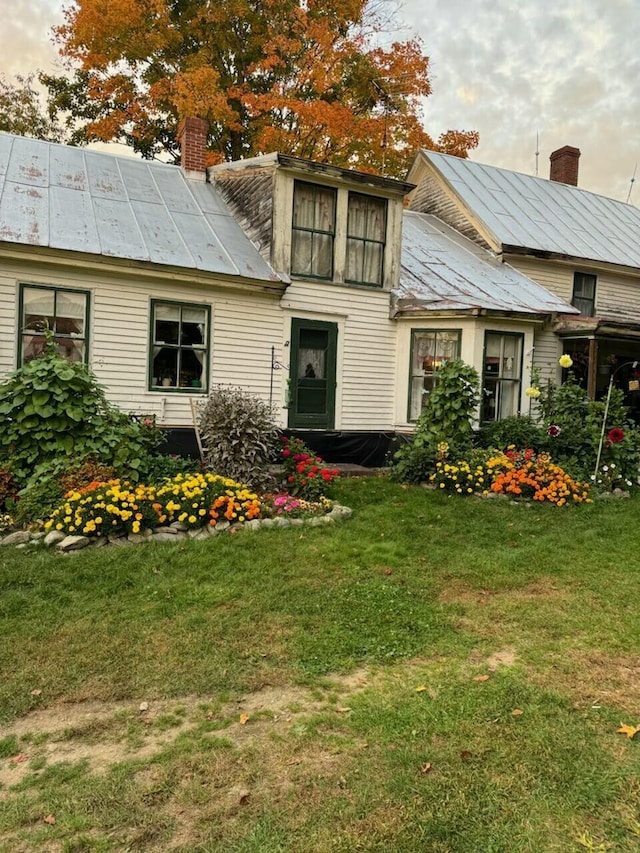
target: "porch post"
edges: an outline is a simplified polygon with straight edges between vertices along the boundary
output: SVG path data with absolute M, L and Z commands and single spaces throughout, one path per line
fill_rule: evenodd
M 597 362 L 598 358 L 598 344 L 597 339 L 593 338 L 589 340 L 588 372 L 587 383 L 587 394 L 590 399 L 595 399 L 596 391 L 597 370 L 598 368 Z

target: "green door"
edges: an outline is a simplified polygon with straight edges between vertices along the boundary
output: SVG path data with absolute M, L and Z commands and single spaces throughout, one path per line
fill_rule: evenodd
M 292 319 L 291 335 L 289 428 L 305 428 L 334 429 L 336 373 L 337 324 L 326 322 L 298 319 Z

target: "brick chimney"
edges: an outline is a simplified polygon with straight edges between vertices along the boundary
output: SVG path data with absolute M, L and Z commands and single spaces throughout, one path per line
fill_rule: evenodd
M 201 180 L 206 180 L 206 165 L 208 122 L 200 118 L 188 117 L 180 123 L 177 136 L 181 151 L 181 168 L 193 178 L 200 176 Z
M 550 154 L 550 180 L 560 182 L 574 186 L 578 186 L 578 164 L 580 156 L 580 150 L 574 147 L 566 145 Z

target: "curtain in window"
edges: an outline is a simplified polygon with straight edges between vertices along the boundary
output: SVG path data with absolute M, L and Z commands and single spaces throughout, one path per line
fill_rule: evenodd
M 321 278 L 330 278 L 332 274 L 333 258 L 333 243 L 335 212 L 335 191 L 308 184 L 295 183 L 294 194 L 291 271 L 297 275 L 308 275 Z

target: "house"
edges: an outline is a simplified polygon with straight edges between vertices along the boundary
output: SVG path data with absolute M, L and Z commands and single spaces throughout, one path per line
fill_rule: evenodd
M 205 168 L 206 123 L 188 118 L 181 129 L 182 168 L 0 134 L 0 377 L 42 350 L 46 325 L 67 358 L 88 361 L 113 402 L 133 413 L 151 413 L 176 439 L 193 434 L 191 401 L 201 399 L 216 383 L 241 386 L 274 405 L 281 427 L 301 432 L 330 459 L 381 463 L 395 432 L 411 430 L 442 361 L 458 355 L 476 366 L 492 364 L 482 417 L 500 417 L 524 408 L 529 356 L 537 336 L 559 317 L 576 309 L 430 213 L 405 211 L 402 203 L 414 184 L 276 154 Z
M 636 371 L 633 362 L 640 361 L 640 210 L 631 205 L 578 188 L 579 149 L 566 145 L 551 155 L 549 180 L 426 151 L 419 152 L 407 177 L 417 185 L 410 202 L 411 209 L 435 215 L 473 241 L 578 309 L 578 314 L 553 316 L 534 336 L 533 362 L 543 377 L 558 380 L 557 358 L 564 352 L 572 356 L 575 372 L 592 398 L 603 396 L 612 375 L 627 394 L 627 403 L 638 408 Z M 486 362 L 485 379 L 492 365 Z

